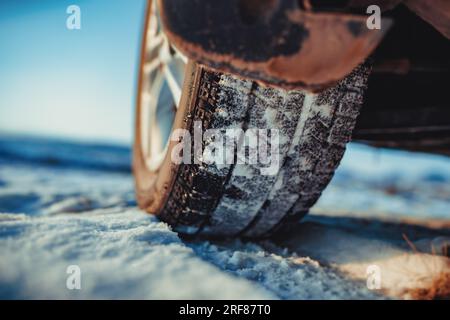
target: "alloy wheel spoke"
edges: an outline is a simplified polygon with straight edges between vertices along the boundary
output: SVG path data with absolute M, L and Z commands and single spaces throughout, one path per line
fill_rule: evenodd
M 178 59 L 184 63 L 185 64 L 189 63 L 188 62 L 188 58 L 180 52 L 177 48 L 173 46 L 172 48 L 174 49 L 175 53 L 174 58 Z
M 161 60 L 158 58 L 160 57 L 156 57 L 150 62 L 148 62 L 144 64 L 143 69 L 146 76 L 148 76 L 157 69 L 161 64 Z
M 163 69 L 167 83 L 172 94 L 176 106 L 178 106 L 178 105 L 180 101 L 182 92 L 181 87 L 176 80 L 176 79 L 172 72 L 167 64 L 163 65 Z
M 157 34 L 152 40 L 147 43 L 149 43 L 147 47 L 147 49 L 150 53 L 159 47 L 165 40 L 165 36 L 161 33 Z

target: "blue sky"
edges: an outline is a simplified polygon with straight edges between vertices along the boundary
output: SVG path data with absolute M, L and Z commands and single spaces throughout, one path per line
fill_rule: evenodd
M 63 138 L 98 141 L 113 141 L 123 143 L 130 143 L 132 135 L 137 65 L 145 7 L 145 0 L 74 0 L 70 1 L 58 0 L 0 0 L 0 131 L 5 132 L 33 134 Z M 66 29 L 67 7 L 72 4 L 78 5 L 81 10 L 82 30 L 70 30 Z

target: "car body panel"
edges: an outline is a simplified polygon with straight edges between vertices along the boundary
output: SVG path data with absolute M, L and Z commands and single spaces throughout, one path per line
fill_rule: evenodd
M 366 25 L 367 16 L 346 13 L 316 12 L 300 9 L 298 1 L 290 0 L 216 0 L 212 1 L 206 0 L 187 1 L 179 0 L 160 0 L 159 4 L 163 24 L 170 41 L 186 56 L 218 70 L 238 74 L 262 82 L 287 88 L 303 88 L 313 91 L 318 91 L 335 83 L 350 73 L 354 68 L 365 60 L 381 41 L 391 24 L 389 19 L 382 19 L 382 28 L 371 30 Z

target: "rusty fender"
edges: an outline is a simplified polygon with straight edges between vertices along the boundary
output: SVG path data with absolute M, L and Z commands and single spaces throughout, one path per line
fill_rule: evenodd
M 215 69 L 240 75 L 260 82 L 285 88 L 302 88 L 314 91 L 318 91 L 330 86 L 346 76 L 358 65 L 363 62 L 376 47 L 392 23 L 389 19 L 382 19 L 382 30 L 369 30 L 366 25 L 367 16 L 341 13 L 314 12 L 300 9 L 298 1 L 288 0 L 158 0 L 163 25 L 170 41 L 184 54 L 190 58 Z
M 407 7 L 414 12 L 423 19 L 429 23 L 443 35 L 450 40 L 450 0 L 406 0 L 404 2 Z

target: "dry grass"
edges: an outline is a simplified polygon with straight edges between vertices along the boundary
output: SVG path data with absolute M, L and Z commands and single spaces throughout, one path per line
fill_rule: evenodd
M 430 287 L 426 288 L 418 288 L 409 290 L 406 294 L 412 298 L 410 299 L 421 300 L 450 300 L 450 272 L 442 272 L 435 277 L 432 282 Z
M 416 288 L 407 290 L 404 294 L 415 300 L 450 300 L 450 272 L 446 270 L 434 275 L 430 282 L 430 285 L 424 288 Z M 445 248 L 441 248 L 442 252 L 441 252 L 432 246 L 431 251 L 434 256 L 442 255 L 444 259 L 447 257 L 447 266 L 450 270 L 450 259 L 448 259 L 449 254 L 447 245 Z M 415 253 L 419 253 L 419 252 L 412 242 L 411 242 L 405 234 L 403 234 L 403 237 L 408 244 Z

